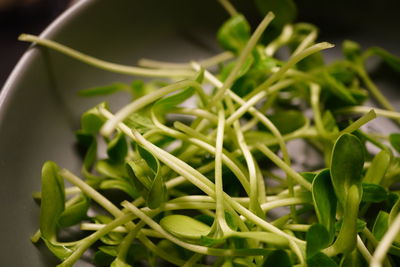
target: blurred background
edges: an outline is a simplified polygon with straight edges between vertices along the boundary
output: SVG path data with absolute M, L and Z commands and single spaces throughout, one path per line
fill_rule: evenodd
M 400 0 L 338 0 L 334 1 L 328 0 L 295 0 L 298 10 L 298 21 L 310 22 L 319 26 L 321 30 L 320 39 L 338 44 L 337 49 L 333 50 L 334 57 L 340 53 L 340 44 L 344 37 L 360 42 L 364 48 L 373 45 L 381 46 L 400 57 Z M 80 0 L 0 0 L 0 89 L 17 62 L 27 48 L 29 44 L 17 41 L 17 36 L 22 33 L 40 34 L 51 21 L 71 5 Z M 230 0 L 236 5 L 243 5 L 247 0 Z
M 27 48 L 29 44 L 17 41 L 18 35 L 23 32 L 35 34 L 39 34 L 49 23 L 70 5 L 74 2 L 70 0 L 0 0 L 0 88 L 2 87 L 5 81 L 11 72 L 13 68 Z

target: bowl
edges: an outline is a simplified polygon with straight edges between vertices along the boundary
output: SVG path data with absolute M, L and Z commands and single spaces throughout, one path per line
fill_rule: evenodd
M 1 181 L 0 192 L 1 214 L 0 227 L 2 235 L 0 261 L 2 266 L 54 266 L 58 261 L 43 249 L 39 249 L 30 242 L 29 238 L 38 228 L 39 209 L 32 198 L 32 193 L 40 190 L 40 175 L 43 162 L 51 160 L 74 172 L 80 172 L 81 158 L 76 148 L 74 131 L 79 127 L 80 114 L 100 101 L 104 98 L 83 98 L 76 95 L 79 90 L 111 83 L 116 81 L 129 82 L 139 78 L 104 71 L 84 64 L 53 51 L 35 46 L 31 46 L 18 63 L 2 90 L 0 97 L 0 169 Z M 133 66 L 140 57 L 183 62 L 193 59 L 200 59 L 217 53 L 220 49 L 215 41 L 215 33 L 218 27 L 228 16 L 215 0 L 193 1 L 177 0 L 163 1 L 151 0 L 147 1 L 128 0 L 110 1 L 86 0 L 80 1 L 65 12 L 40 35 L 96 57 L 110 61 Z M 300 18 L 319 24 L 322 30 L 324 40 L 335 43 L 343 39 L 355 39 L 363 45 L 379 45 L 398 54 L 399 34 L 393 26 L 396 21 L 400 25 L 398 17 L 370 21 L 369 18 L 384 17 L 383 9 L 392 14 L 392 9 L 376 8 L 370 0 L 365 3 L 367 9 L 352 16 L 349 14 L 359 6 L 352 5 L 340 15 L 331 11 L 343 10 L 344 1 L 338 1 L 331 10 L 321 4 L 312 7 L 305 1 L 299 1 L 299 8 L 304 3 L 306 11 L 300 13 Z M 398 108 L 400 105 L 400 95 L 391 82 L 399 80 L 392 75 L 389 83 L 382 84 Z M 118 95 L 107 99 L 114 108 L 128 102 L 127 96 Z M 254 14 L 254 10 L 247 8 L 243 2 L 235 1 L 249 14 Z M 337 48 L 327 53 L 328 57 L 334 57 L 341 51 Z M 89 262 L 81 261 L 77 266 L 92 266 Z M 361 21 L 367 21 L 367 26 L 362 26 Z M 348 28 L 353 22 L 354 31 Z M 317 9 L 321 12 L 316 16 Z

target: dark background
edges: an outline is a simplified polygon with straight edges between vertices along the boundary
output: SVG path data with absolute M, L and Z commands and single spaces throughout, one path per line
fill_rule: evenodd
M 400 0 L 339 0 L 335 1 L 323 0 L 297 0 L 296 2 L 299 12 L 297 21 L 305 21 L 318 25 L 321 30 L 320 39 L 333 42 L 339 45 L 343 38 L 348 38 L 359 42 L 365 47 L 373 45 L 379 45 L 400 57 Z M 18 60 L 30 44 L 17 41 L 18 35 L 24 33 L 39 34 L 48 24 L 71 4 L 72 0 L 7 0 L 15 2 L 7 7 L 0 5 L 0 89 Z M 247 1 L 249 0 L 232 0 L 233 3 Z

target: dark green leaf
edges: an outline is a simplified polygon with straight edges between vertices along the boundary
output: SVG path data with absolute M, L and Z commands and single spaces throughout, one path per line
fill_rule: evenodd
M 331 182 L 330 173 L 328 169 L 322 171 L 317 175 L 313 181 L 312 186 L 312 192 L 315 209 L 318 219 L 319 223 L 325 227 L 329 234 L 328 242 L 330 243 L 333 239 L 335 233 L 334 224 L 335 224 L 336 208 L 337 199 Z
M 89 198 L 82 194 L 80 194 L 75 201 L 71 204 L 66 206 L 65 210 L 61 214 L 59 219 L 59 223 L 60 227 L 68 227 L 79 223 L 83 220 L 87 218 L 87 212 L 89 208 L 90 203 Z
M 348 104 L 353 105 L 357 103 L 353 96 L 350 92 L 348 88 L 340 81 L 336 79 L 330 74 L 326 71 L 323 71 L 319 76 L 321 80 L 321 83 L 325 86 L 323 87 L 327 89 L 345 104 L 348 105 Z
M 286 134 L 290 133 L 300 128 L 305 124 L 307 120 L 302 112 L 295 110 L 287 110 L 285 111 L 280 111 L 273 114 L 269 116 L 269 118 L 273 124 L 274 124 L 283 135 Z
M 335 261 L 334 261 L 322 252 L 318 252 L 312 257 L 308 259 L 307 260 L 307 266 L 310 267 L 336 267 L 338 266 Z
M 64 183 L 62 178 L 59 174 L 59 168 L 55 162 L 48 161 L 43 164 L 42 170 L 42 182 L 40 220 L 40 230 L 42 237 L 50 242 L 55 241 L 58 228 L 58 221 L 60 216 L 63 212 L 65 207 L 65 202 Z
M 152 209 L 155 209 L 161 206 L 167 199 L 167 190 L 165 185 L 164 180 L 160 172 L 158 171 L 155 176 L 153 180 L 152 184 L 148 193 L 147 200 L 148 207 Z
M 325 248 L 330 244 L 331 240 L 330 235 L 326 228 L 321 224 L 313 224 L 309 229 L 307 233 L 306 240 L 306 251 L 307 259 L 311 258 L 321 250 Z
M 370 55 L 376 55 L 380 57 L 383 60 L 394 70 L 398 72 L 400 72 L 400 58 L 379 47 L 373 47 L 367 50 L 369 51 L 365 52 L 368 53 Z
M 400 153 L 400 134 L 398 133 L 394 133 L 389 135 L 389 139 L 390 143 L 395 150 L 399 153 Z
M 290 259 L 289 255 L 283 250 L 275 250 L 268 254 L 268 255 L 265 261 L 262 266 L 265 267 L 274 266 L 285 267 L 289 267 L 293 266 Z
M 114 83 L 110 85 L 96 87 L 92 88 L 85 89 L 78 92 L 78 95 L 86 97 L 95 96 L 99 96 L 112 94 L 118 91 L 122 91 L 125 90 L 125 91 L 129 90 L 129 86 L 125 84 L 121 83 Z
M 97 266 L 110 266 L 110 265 L 115 258 L 115 256 L 112 256 L 108 254 L 103 252 L 104 251 L 98 250 L 94 255 L 93 263 Z
M 388 195 L 387 191 L 382 187 L 376 184 L 362 183 L 363 192 L 362 199 L 363 202 L 367 202 L 378 203 L 383 201 L 387 199 Z
M 331 176 L 332 182 L 337 198 L 343 207 L 346 205 L 345 200 L 346 201 L 349 188 L 353 185 L 361 185 L 362 174 L 364 162 L 364 149 L 362 144 L 356 136 L 349 134 L 342 134 L 337 140 L 334 146 L 332 155 L 331 166 Z
M 120 132 L 107 144 L 107 153 L 110 159 L 117 162 L 121 162 L 124 161 L 128 151 L 128 145 L 126 140 L 125 135 Z
M 222 25 L 217 34 L 217 39 L 220 45 L 226 50 L 233 51 L 231 52 L 238 53 L 245 46 L 250 37 L 250 26 L 244 16 L 239 14 L 230 18 Z

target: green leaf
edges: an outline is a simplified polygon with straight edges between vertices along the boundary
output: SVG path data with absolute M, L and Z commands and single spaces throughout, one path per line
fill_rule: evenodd
M 362 199 L 363 202 L 379 203 L 387 199 L 388 198 L 388 194 L 386 190 L 382 187 L 376 184 L 362 183 L 363 192 Z
M 79 223 L 83 220 L 87 218 L 87 212 L 89 208 L 90 204 L 90 202 L 89 198 L 82 194 L 80 194 L 76 200 L 71 205 L 67 205 L 65 209 L 62 213 L 59 218 L 59 223 L 60 227 L 68 227 Z
M 365 228 L 367 224 L 364 220 L 360 219 L 357 219 L 356 222 L 356 231 L 357 233 L 361 233 Z M 339 232 L 343 224 L 343 219 L 339 219 L 335 224 L 335 231 L 338 232 Z
M 103 175 L 107 177 L 110 177 L 116 179 L 123 179 L 128 176 L 125 165 L 124 163 L 111 161 L 106 159 L 107 160 L 101 160 L 97 161 L 95 167 L 96 171 Z
M 270 115 L 269 118 L 271 121 L 278 129 L 283 135 L 286 134 L 290 133 L 304 126 L 307 120 L 302 112 L 295 110 L 287 110 L 283 111 L 279 111 L 275 113 Z
M 390 165 L 391 161 L 391 154 L 389 151 L 383 150 L 377 154 L 373 159 L 369 168 L 368 169 L 366 174 L 363 180 L 363 182 L 372 184 L 376 184 L 379 185 L 384 177 Z M 399 140 L 400 142 L 400 137 Z
M 265 261 L 262 266 L 263 267 L 275 266 L 284 267 L 289 267 L 293 266 L 290 259 L 289 255 L 287 254 L 285 250 L 275 250 L 268 254 L 268 255 Z
M 179 238 L 187 239 L 192 240 L 199 240 L 203 236 L 208 235 L 211 230 L 211 227 L 203 223 L 188 216 L 175 214 L 177 215 L 169 215 L 164 217 L 160 220 L 160 224 L 163 228 L 165 230 L 175 236 Z
M 250 145 L 264 144 L 270 142 L 273 138 L 274 140 L 274 135 L 269 132 L 262 131 L 258 131 L 254 130 L 256 131 L 248 131 L 244 133 L 244 136 L 247 144 Z
M 359 44 L 353 41 L 347 40 L 345 40 L 342 45 L 343 54 L 345 55 L 346 59 L 350 60 L 348 61 L 356 62 L 360 60 L 362 53 L 361 48 Z
M 296 19 L 297 15 L 297 8 L 293 0 L 255 0 L 256 5 L 259 11 L 264 15 L 271 11 L 275 14 L 275 19 L 271 22 L 272 26 L 278 29 L 282 29 L 285 24 L 291 23 Z
M 333 187 L 331 180 L 330 175 L 329 169 L 325 169 L 318 174 L 314 179 L 312 185 L 312 192 L 315 209 L 318 219 L 319 223 L 325 227 L 329 234 L 329 242 L 333 241 L 335 231 L 334 224 L 335 226 L 336 207 L 337 199 Z
M 330 244 L 331 240 L 330 235 L 326 228 L 321 224 L 315 224 L 311 226 L 307 232 L 306 241 L 306 251 L 307 259 L 312 257 L 316 254 L 321 250 L 325 248 Z
M 138 132 L 143 133 L 147 132 L 147 131 L 152 129 L 155 127 L 150 117 L 144 112 L 134 112 L 136 113 L 132 113 L 129 117 L 124 120 L 124 122 L 129 128 L 133 128 L 137 130 Z
M 384 235 L 388 229 L 389 225 L 389 213 L 386 212 L 381 210 L 378 214 L 375 220 L 372 230 L 372 232 L 375 237 L 378 241 L 381 240 Z
M 98 107 L 106 108 L 107 110 L 107 105 L 104 103 L 102 103 L 97 106 L 90 109 L 82 114 L 81 119 L 81 128 L 84 133 L 93 134 L 97 134 L 101 127 L 105 121 L 105 120 L 98 110 Z
M 100 189 L 105 190 L 111 190 L 109 189 L 116 190 L 120 190 L 124 192 L 130 196 L 133 199 L 137 198 L 139 195 L 137 191 L 134 188 L 128 181 L 117 179 L 105 179 L 107 180 L 103 180 L 100 184 Z
M 114 246 L 120 244 L 124 237 L 123 233 L 111 232 L 107 234 L 102 236 L 100 239 L 103 243 L 107 245 Z M 106 224 L 110 223 L 113 219 L 112 218 L 105 215 L 97 215 L 93 218 L 95 223 Z
M 152 108 L 155 114 L 163 114 L 170 110 L 174 109 L 175 108 L 193 95 L 195 91 L 195 89 L 191 87 L 189 87 L 177 93 L 163 98 L 159 100 L 155 103 L 154 104 Z
M 93 262 L 96 266 L 110 266 L 110 265 L 113 261 L 115 258 L 115 256 L 111 256 L 108 254 L 100 250 L 96 252 L 94 255 Z
M 117 162 L 123 162 L 128 152 L 128 145 L 126 140 L 125 135 L 120 132 L 107 144 L 107 153 L 110 159 Z
M 327 71 L 323 71 L 319 74 L 320 82 L 325 86 L 323 87 L 327 89 L 340 100 L 343 104 L 348 105 L 353 105 L 357 104 L 357 102 L 347 87 L 340 81 L 335 78 L 329 73 Z
M 360 254 L 357 249 L 356 249 L 351 252 L 352 253 L 345 254 L 340 263 L 340 267 L 362 267 L 366 266 L 365 262 Z
M 147 200 L 148 207 L 151 209 L 155 209 L 161 206 L 167 199 L 167 190 L 165 185 L 164 180 L 160 172 L 158 171 L 153 180 L 152 184 L 148 193 Z
M 110 267 L 131 267 L 133 266 L 125 262 L 119 258 L 118 257 L 111 263 Z
M 400 153 L 400 134 L 398 133 L 394 133 L 389 135 L 389 139 L 390 143 L 395 150 L 399 153 Z
M 321 252 L 317 252 L 313 257 L 307 259 L 307 266 L 310 267 L 336 267 L 338 266 L 335 261 L 334 261 L 329 257 L 325 254 Z
M 362 173 L 364 162 L 364 149 L 362 144 L 356 136 L 346 133 L 339 137 L 334 145 L 331 162 L 331 176 L 332 182 L 337 198 L 342 205 L 342 207 L 345 207 L 349 189 L 353 185 L 361 186 Z
M 369 49 L 365 52 L 369 55 L 374 55 L 378 56 L 394 70 L 398 72 L 400 72 L 400 58 L 379 47 L 373 47 Z
M 42 237 L 43 240 L 47 248 L 57 257 L 62 260 L 64 260 L 70 256 L 74 251 L 74 248 L 65 246 L 66 245 L 58 244 L 57 242 L 53 242 L 46 239 Z
M 129 86 L 125 84 L 121 83 L 113 83 L 113 84 L 91 88 L 85 89 L 78 92 L 78 95 L 86 97 L 97 96 L 109 95 L 114 93 L 118 91 L 122 91 L 125 90 L 125 91 L 129 90 Z
M 59 168 L 55 162 L 48 161 L 43 164 L 42 170 L 42 182 L 40 218 L 40 230 L 42 237 L 50 242 L 55 241 L 58 228 L 58 223 L 60 215 L 62 214 L 65 208 L 65 198 L 64 183 L 62 178 L 59 174 Z
M 328 110 L 323 113 L 322 120 L 324 127 L 327 131 L 333 134 L 338 133 L 339 133 L 339 129 L 336 123 L 336 121 L 334 117 L 331 112 L 331 111 Z
M 247 43 L 250 38 L 250 26 L 249 24 L 243 15 L 239 14 L 230 18 L 222 25 L 218 31 L 217 35 L 217 39 L 220 45 L 226 50 L 233 51 L 231 52 L 237 53 L 242 50 L 242 49 Z

